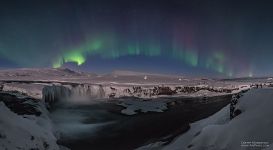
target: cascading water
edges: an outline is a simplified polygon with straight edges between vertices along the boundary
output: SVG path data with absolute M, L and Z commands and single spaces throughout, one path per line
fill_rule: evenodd
M 69 87 L 62 86 L 58 85 L 54 85 L 50 86 L 45 86 L 42 91 L 42 96 L 43 94 L 42 100 L 44 101 L 47 106 L 47 108 L 53 107 L 51 106 L 57 102 L 61 101 L 61 100 L 69 98 L 71 95 L 71 91 Z
M 71 89 L 73 97 L 74 96 L 83 96 L 93 98 L 103 98 L 105 97 L 105 93 L 103 88 L 102 85 L 90 85 L 83 84 L 76 86 Z
M 86 120 L 92 119 L 97 120 L 101 120 L 102 116 L 101 115 L 107 114 L 107 110 L 101 110 L 95 106 L 100 105 L 100 104 L 93 100 L 104 98 L 105 94 L 103 87 L 104 86 L 98 85 L 80 84 L 76 85 L 72 84 L 72 85 L 63 84 L 63 85 L 57 84 L 59 85 L 44 86 L 42 93 L 43 95 L 43 100 L 46 104 L 48 109 L 51 111 L 50 116 L 53 122 L 60 133 L 66 139 L 73 139 L 82 138 L 86 136 L 90 136 L 99 128 L 112 122 L 107 120 L 106 121 L 96 122 L 90 122 L 86 123 Z
M 105 92 L 102 86 L 103 85 L 92 85 L 84 84 L 80 84 L 76 86 L 68 85 L 58 85 L 46 86 L 44 87 L 42 92 L 43 94 L 43 100 L 47 105 L 48 108 L 52 107 L 55 103 L 62 102 L 69 102 L 67 101 L 74 102 L 83 102 L 83 101 L 87 102 L 92 100 L 93 99 L 104 98 L 105 96 Z

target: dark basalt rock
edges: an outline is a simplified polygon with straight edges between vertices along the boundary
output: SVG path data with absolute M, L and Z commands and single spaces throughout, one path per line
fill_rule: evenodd
M 174 88 L 176 89 L 174 90 L 176 93 L 180 92 L 184 92 L 182 91 L 182 87 L 178 87 L 180 86 Z
M 130 89 L 126 89 L 125 88 L 124 93 L 127 93 L 132 94 Z
M 139 86 L 134 86 L 133 89 L 133 93 L 141 93 L 142 92 L 142 88 Z
M 111 87 L 109 88 L 113 91 L 116 91 L 118 89 Z
M 5 139 L 7 136 L 3 133 L 0 132 L 0 139 Z
M 38 100 L 28 97 L 18 98 L 15 94 L 3 92 L 0 92 L 0 102 L 3 102 L 10 110 L 19 115 L 32 115 L 39 116 L 41 115 L 41 111 L 38 108 Z
M 170 87 L 158 87 L 158 95 L 172 95 L 176 93 L 177 92 L 173 91 Z
M 197 92 L 197 89 L 194 87 L 184 87 L 184 91 L 187 93 L 192 93 Z M 200 89 L 199 88 L 199 90 L 200 90 Z
M 109 96 L 109 98 L 114 98 L 116 94 L 115 93 L 111 93 Z
M 193 135 L 195 136 L 193 137 L 196 137 L 201 134 L 201 131 L 199 131 Z
M 237 94 L 235 94 L 233 95 L 230 103 L 230 120 L 242 113 L 242 111 L 238 109 L 235 109 L 238 102 L 238 100 L 241 96 L 242 98 L 242 93 L 241 92 Z
M 186 147 L 189 148 L 193 147 L 193 145 L 191 144 Z
M 239 109 L 236 109 L 233 114 L 233 117 L 235 117 L 241 114 L 243 112 Z

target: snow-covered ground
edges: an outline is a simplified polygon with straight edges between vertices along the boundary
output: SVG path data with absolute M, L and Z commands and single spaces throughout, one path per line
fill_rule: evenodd
M 166 146 L 161 145 L 165 143 L 160 142 L 154 143 L 144 146 L 138 149 L 149 149 L 156 148 L 154 149 L 173 150 L 187 150 L 185 149 L 194 150 L 242 150 L 253 149 L 258 150 L 265 149 L 269 150 L 272 149 L 273 137 L 272 131 L 273 129 L 273 120 L 272 116 L 273 112 L 273 103 L 272 99 L 273 95 L 273 88 L 267 88 L 263 89 L 254 89 L 247 92 L 244 96 L 240 98 L 235 108 L 243 112 L 231 120 L 229 115 L 230 107 L 229 105 L 225 107 L 221 110 L 215 114 L 205 119 L 195 122 L 190 125 L 190 130 L 175 139 L 173 142 Z
M 41 116 L 27 115 L 18 115 L 13 112 L 2 102 L 0 102 L 0 150 L 28 150 L 32 149 L 45 150 L 58 150 L 61 148 L 56 143 L 57 139 L 53 133 L 53 127 L 50 120 L 47 115 L 47 111 L 41 107 L 42 112 Z

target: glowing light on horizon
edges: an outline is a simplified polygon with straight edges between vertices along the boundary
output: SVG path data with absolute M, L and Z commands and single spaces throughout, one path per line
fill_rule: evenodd
M 251 72 L 249 72 L 248 77 L 253 77 L 253 73 Z

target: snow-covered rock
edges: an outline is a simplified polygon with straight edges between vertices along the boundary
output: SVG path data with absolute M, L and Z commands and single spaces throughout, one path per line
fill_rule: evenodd
M 3 102 L 0 102 L 0 149 L 5 150 L 14 150 L 18 149 L 25 150 L 35 149 L 42 150 L 59 150 L 59 146 L 56 143 L 57 140 L 53 133 L 53 129 L 49 119 L 44 113 L 40 116 L 26 115 L 22 116 L 18 115 L 13 112 L 8 108 L 6 106 Z M 43 111 L 46 111 L 43 107 Z
M 15 83 L 5 83 L 4 85 L 3 83 L 2 91 L 11 92 L 15 92 L 13 91 L 20 92 L 22 94 L 24 94 L 37 99 L 42 99 L 42 91 L 43 87 L 47 84 L 35 84 L 19 83 L 21 84 Z

